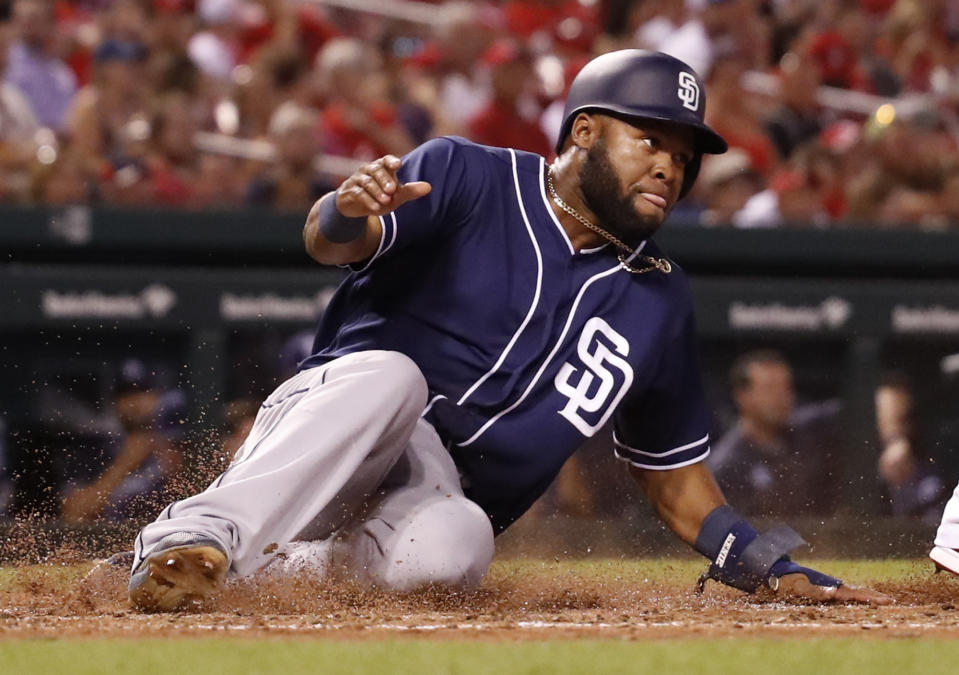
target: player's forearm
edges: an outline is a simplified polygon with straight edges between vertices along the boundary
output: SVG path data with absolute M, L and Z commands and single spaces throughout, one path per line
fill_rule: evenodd
M 361 261 L 371 256 L 378 246 L 380 225 L 377 218 L 368 217 L 365 222 L 365 227 L 361 228 L 358 235 L 354 239 L 344 242 L 334 242 L 324 235 L 324 221 L 321 201 L 335 199 L 335 191 L 324 196 L 313 205 L 307 217 L 303 232 L 304 245 L 307 253 L 316 261 L 325 264 L 342 265 Z
M 702 462 L 686 467 L 665 471 L 644 470 L 632 467 L 630 472 L 642 488 L 662 519 L 682 540 L 691 545 L 695 544 L 697 537 L 705 517 L 717 507 L 725 504 L 725 500 L 716 482 L 708 468 Z

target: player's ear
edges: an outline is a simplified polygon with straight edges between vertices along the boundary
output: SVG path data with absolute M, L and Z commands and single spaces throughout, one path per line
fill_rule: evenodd
M 581 112 L 574 118 L 570 132 L 570 137 L 572 144 L 579 148 L 588 149 L 601 137 L 603 117 L 600 115 Z

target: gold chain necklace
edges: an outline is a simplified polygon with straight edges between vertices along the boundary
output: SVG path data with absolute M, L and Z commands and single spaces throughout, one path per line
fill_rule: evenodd
M 633 274 L 642 274 L 654 270 L 658 270 L 665 274 L 669 274 L 672 270 L 671 263 L 664 258 L 656 258 L 636 253 L 636 258 L 641 258 L 648 266 L 641 268 L 634 268 L 626 257 L 633 253 L 633 249 L 611 233 L 590 221 L 559 197 L 554 186 L 552 176 L 552 167 L 548 167 L 546 176 L 548 189 L 554 202 L 564 211 L 590 230 L 600 235 L 619 249 L 618 259 L 622 268 Z

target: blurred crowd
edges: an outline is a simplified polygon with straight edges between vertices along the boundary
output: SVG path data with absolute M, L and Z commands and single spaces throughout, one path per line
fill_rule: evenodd
M 708 121 L 731 142 L 731 152 L 705 161 L 697 189 L 674 216 L 675 222 L 740 227 L 853 225 L 944 229 L 959 222 L 959 0 L 487 0 L 472 2 L 394 0 L 380 3 L 315 0 L 13 0 L 1 6 L 6 20 L 0 25 L 0 200 L 12 204 L 91 204 L 225 208 L 252 205 L 301 210 L 351 172 L 355 165 L 386 153 L 403 154 L 430 137 L 447 133 L 550 155 L 561 119 L 564 94 L 573 75 L 592 55 L 617 48 L 639 47 L 672 53 L 691 64 L 708 81 Z

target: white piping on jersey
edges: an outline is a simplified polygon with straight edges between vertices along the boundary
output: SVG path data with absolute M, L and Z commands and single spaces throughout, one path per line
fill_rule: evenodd
M 562 237 L 568 245 L 571 255 L 575 255 L 576 251 L 566 231 L 556 216 L 547 197 L 544 184 L 545 182 L 544 172 L 545 168 L 545 160 L 540 158 L 539 184 L 541 197 L 548 213 L 553 222 L 559 231 Z
M 501 411 L 491 418 L 476 432 L 467 440 L 457 444 L 460 448 L 471 444 L 502 417 L 518 407 L 529 395 L 544 372 L 559 350 L 569 330 L 579 304 L 589 286 L 600 278 L 614 274 L 623 269 L 618 262 L 617 265 L 588 279 L 583 285 L 577 295 L 568 314 L 567 320 L 557 341 L 552 350 L 546 358 L 521 396 L 509 407 Z
M 368 260 L 366 264 L 359 268 L 353 268 L 351 264 L 338 265 L 341 267 L 347 268 L 355 272 L 362 272 L 369 268 L 372 263 L 380 257 L 392 244 L 395 239 L 395 216 L 392 212 L 389 214 L 393 219 L 394 226 L 392 239 L 389 246 L 384 247 L 384 243 L 386 239 L 386 234 L 387 230 L 386 223 L 384 216 L 378 216 L 381 226 L 381 238 L 377 250 L 372 257 Z
M 592 254 L 608 247 L 610 244 L 606 242 L 597 247 L 586 249 L 581 249 L 578 254 L 585 255 Z
M 391 211 L 389 215 L 392 221 L 392 229 L 390 241 L 389 243 L 377 257 L 386 254 L 396 241 L 398 228 L 397 220 L 395 215 L 395 211 Z
M 709 434 L 695 441 L 669 450 L 664 452 L 656 453 L 639 450 L 628 445 L 620 441 L 614 430 L 613 437 L 614 443 L 619 447 L 634 453 L 651 457 L 665 457 L 689 449 L 707 442 L 709 438 Z
M 486 373 L 469 388 L 458 401 L 457 405 L 462 406 L 471 395 L 502 366 L 509 353 L 533 317 L 540 299 L 543 274 L 543 262 L 539 246 L 524 206 L 518 175 L 517 158 L 514 151 L 510 148 L 514 184 L 517 200 L 522 217 L 533 246 L 537 263 L 537 278 L 535 291 L 531 305 L 523 321 L 508 343 L 499 357 L 490 370 Z
M 667 465 L 669 466 L 652 465 L 640 463 L 622 455 L 614 448 L 614 456 L 619 460 L 627 462 L 633 466 L 642 469 L 658 471 L 673 470 L 694 464 L 703 461 L 710 453 L 710 449 L 708 446 L 706 450 L 703 454 L 692 459 L 675 464 Z
M 435 403 L 440 399 L 444 399 L 448 398 L 444 395 L 440 394 L 433 397 L 428 403 L 421 414 L 421 417 L 425 417 L 429 412 Z

